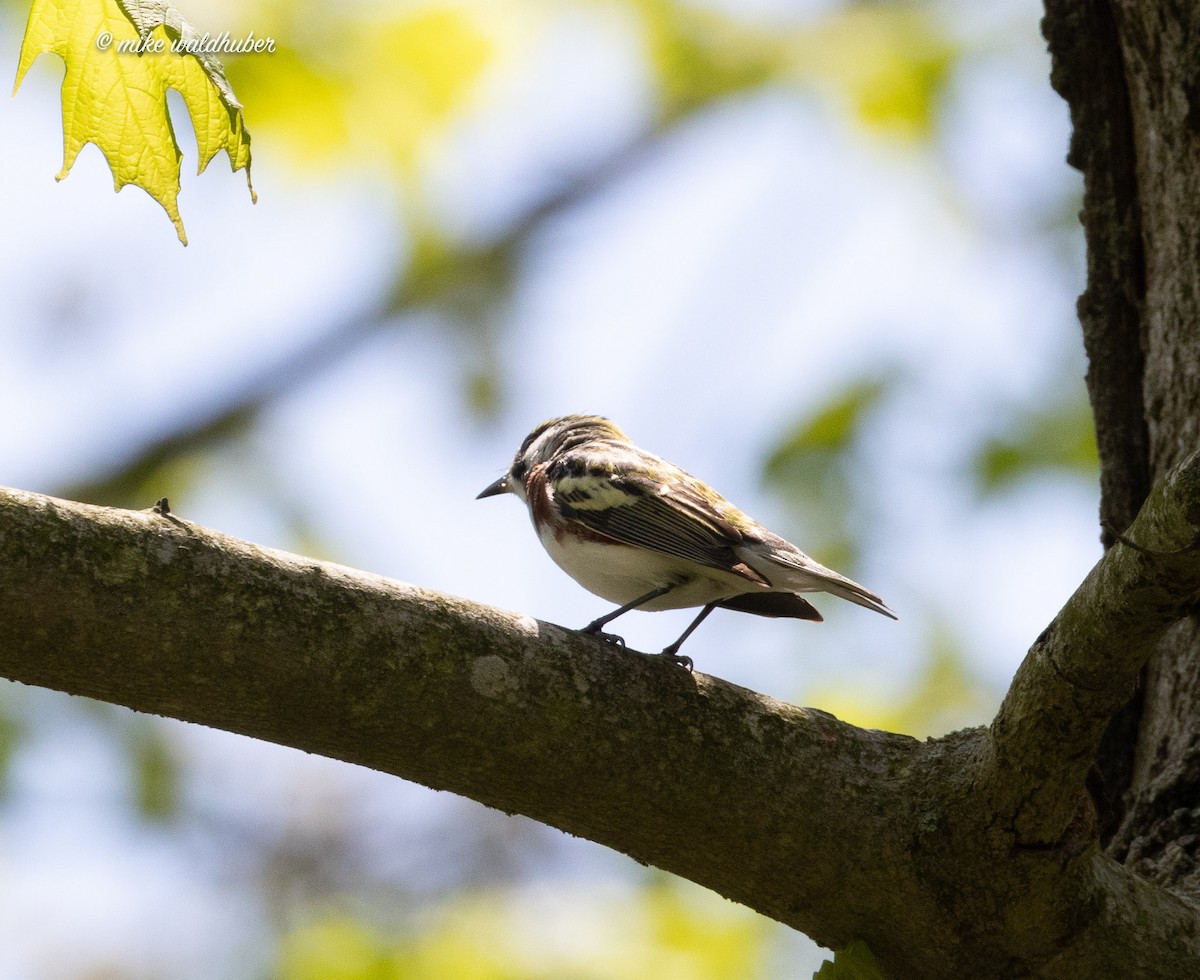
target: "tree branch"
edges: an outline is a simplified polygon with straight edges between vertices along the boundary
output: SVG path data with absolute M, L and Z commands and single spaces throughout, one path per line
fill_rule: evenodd
M 892 976 L 928 978 L 1005 975 L 1076 976 L 1079 963 L 1129 962 L 1125 976 L 1168 976 L 1200 965 L 1198 910 L 1163 889 L 1152 888 L 1098 852 L 1085 824 L 1055 838 L 1038 836 L 1078 800 L 1084 741 L 1095 738 L 1103 705 L 1114 705 L 1139 655 L 1119 649 L 1134 635 L 1179 613 L 1182 594 L 1200 582 L 1194 556 L 1112 549 L 1033 651 L 995 725 L 927 741 L 854 728 L 821 711 L 798 708 L 559 627 L 337 566 L 261 548 L 149 511 L 123 512 L 0 489 L 0 675 L 241 733 L 368 766 L 529 816 L 696 881 L 836 948 L 863 937 Z M 1130 533 L 1145 547 L 1170 551 L 1193 536 L 1200 518 L 1200 464 L 1194 459 L 1155 495 Z M 1168 935 L 1150 935 L 1142 924 L 1148 916 L 1171 927 Z
M 983 774 L 998 813 L 1010 817 L 1022 846 L 1045 846 L 1061 840 L 1080 808 L 1084 782 L 1109 721 L 1130 696 L 1140 670 L 1165 631 L 1196 608 L 1200 588 L 1200 452 L 1183 461 L 1152 493 L 1120 544 L 1109 550 L 1029 651 L 994 722 Z
M 778 918 L 829 937 L 844 936 L 845 901 L 832 896 L 875 891 L 876 863 L 845 847 L 846 835 L 868 842 L 892 835 L 892 776 L 918 745 L 912 738 L 859 730 L 820 712 L 793 707 L 652 657 L 618 649 L 559 627 L 329 564 L 257 547 L 173 518 L 83 505 L 16 491 L 0 491 L 0 673 L 10 678 L 257 737 L 381 770 L 532 817 L 683 875 Z

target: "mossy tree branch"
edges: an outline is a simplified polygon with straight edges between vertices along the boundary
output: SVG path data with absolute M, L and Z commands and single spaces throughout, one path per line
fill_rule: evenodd
M 855 728 L 819 711 L 799 708 L 540 622 L 336 566 L 260 548 L 153 512 L 107 510 L 16 491 L 0 491 L 0 673 L 15 679 L 250 735 L 371 767 L 530 816 L 704 884 L 835 947 L 861 936 L 895 976 L 1003 975 L 1017 964 L 1031 975 L 1073 976 L 1082 963 L 1129 963 L 1123 976 L 1168 976 L 1200 967 L 1197 910 L 1165 890 L 1145 884 L 1099 852 L 1083 801 L 1084 761 L 1149 645 L 1146 638 L 1187 612 L 1200 589 L 1200 564 L 1190 547 L 1200 528 L 1200 464 L 1194 456 L 1154 493 L 1128 535 L 1147 551 L 1121 546 L 1106 556 L 1031 652 L 994 726 L 927 741 Z
M 1060 839 L 1079 810 L 1085 781 L 1109 721 L 1130 698 L 1142 667 L 1165 632 L 1194 609 L 1200 597 L 1200 454 L 1194 454 L 1177 467 L 1149 498 L 1132 527 L 1093 570 L 1033 646 L 1016 675 L 993 726 L 986 771 L 997 811 L 1011 821 L 1023 846 L 1048 845 Z

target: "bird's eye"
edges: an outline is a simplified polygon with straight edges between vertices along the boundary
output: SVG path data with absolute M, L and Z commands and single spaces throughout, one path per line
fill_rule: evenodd
M 522 458 L 513 463 L 511 471 L 511 477 L 517 480 L 522 480 L 526 474 L 529 468 L 527 461 Z

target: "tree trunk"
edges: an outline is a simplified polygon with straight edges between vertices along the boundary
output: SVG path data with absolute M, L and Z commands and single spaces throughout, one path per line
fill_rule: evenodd
M 1070 104 L 1074 129 L 1070 161 L 1085 173 L 1084 219 L 1089 253 L 1089 285 L 1079 304 L 1090 367 L 1088 377 L 1102 467 L 1101 516 L 1108 542 L 1129 524 L 1152 484 L 1200 445 L 1200 6 L 1193 0 L 1047 0 L 1044 26 L 1054 60 L 1053 83 Z M 1109 853 L 1151 880 L 1200 899 L 1200 867 L 1196 861 L 1200 805 L 1200 629 L 1194 616 L 1178 624 L 1163 640 L 1144 672 L 1139 696 L 1116 718 L 1097 760 L 1108 791 L 1115 798 L 1109 823 Z

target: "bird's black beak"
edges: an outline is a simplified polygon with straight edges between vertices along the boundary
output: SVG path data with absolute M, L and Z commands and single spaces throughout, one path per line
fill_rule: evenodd
M 505 493 L 511 492 L 511 487 L 507 475 L 500 478 L 491 484 L 478 494 L 476 499 L 480 499 Z

